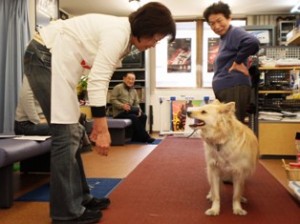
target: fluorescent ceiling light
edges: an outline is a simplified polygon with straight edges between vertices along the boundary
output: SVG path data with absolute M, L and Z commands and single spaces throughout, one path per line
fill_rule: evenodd
M 295 13 L 300 12 L 300 2 L 298 3 L 292 8 L 290 12 L 293 13 Z
M 136 10 L 139 8 L 141 3 L 140 4 L 140 0 L 129 0 L 129 4 L 131 9 L 135 11 Z

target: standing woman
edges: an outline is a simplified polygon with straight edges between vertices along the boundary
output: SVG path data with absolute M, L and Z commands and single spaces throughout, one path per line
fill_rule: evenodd
M 106 99 L 109 82 L 116 68 L 120 66 L 122 58 L 129 53 L 133 44 L 138 50 L 143 51 L 155 46 L 157 42 L 169 35 L 172 42 L 176 33 L 176 26 L 169 9 L 157 2 L 150 2 L 129 15 L 129 18 L 97 14 L 89 14 L 76 17 L 66 20 L 58 20 L 43 28 L 34 37 L 27 48 L 24 59 L 24 69 L 35 96 L 39 102 L 51 128 L 52 138 L 51 161 L 50 196 L 50 213 L 53 223 L 91 223 L 98 222 L 101 218 L 102 214 L 100 210 L 106 208 L 110 203 L 109 199 L 98 199 L 91 196 L 87 183 L 80 154 L 78 150 L 83 132 L 78 123 L 80 112 L 76 89 L 77 84 L 83 72 L 82 63 L 91 67 L 88 82 L 88 94 L 92 115 L 94 119 L 93 129 L 90 138 L 96 143 L 95 150 L 101 155 L 107 156 L 111 141 L 105 114 Z
M 247 113 L 247 109 L 250 103 L 251 89 L 251 81 L 247 65 L 247 61 L 248 57 L 257 53 L 259 49 L 259 42 L 257 38 L 251 34 L 246 32 L 244 29 L 230 25 L 231 17 L 231 11 L 228 5 L 220 1 L 218 3 L 214 3 L 205 10 L 203 15 L 205 19 L 216 34 L 220 35 L 220 44 L 218 53 L 214 63 L 214 75 L 212 85 L 215 96 L 219 101 L 227 103 L 233 101 L 236 103 L 236 117 L 243 123 Z

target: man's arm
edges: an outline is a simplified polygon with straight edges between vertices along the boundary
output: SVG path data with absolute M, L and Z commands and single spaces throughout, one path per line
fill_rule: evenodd
M 109 148 L 111 143 L 111 139 L 110 134 L 108 130 L 107 119 L 106 117 L 102 117 L 100 118 L 94 118 L 93 130 L 90 136 L 91 140 L 96 143 L 96 145 L 95 150 L 96 150 L 98 154 L 106 156 L 108 155 Z

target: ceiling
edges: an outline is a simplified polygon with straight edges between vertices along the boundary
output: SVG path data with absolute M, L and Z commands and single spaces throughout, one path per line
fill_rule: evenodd
M 129 5 L 129 0 L 59 0 L 59 4 L 61 9 L 73 16 L 89 13 L 101 13 L 114 15 L 121 16 L 127 16 L 132 10 Z M 222 0 L 230 5 L 233 16 L 255 15 L 270 14 L 288 14 L 293 6 L 300 0 Z M 197 18 L 202 17 L 203 12 L 205 8 L 214 2 L 214 0 L 157 0 L 166 5 L 171 11 L 175 19 L 176 18 Z M 139 0 L 143 3 L 151 2 L 150 0 Z

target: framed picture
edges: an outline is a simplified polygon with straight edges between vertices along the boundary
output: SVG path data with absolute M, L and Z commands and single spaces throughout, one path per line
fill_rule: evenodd
M 274 46 L 275 44 L 275 30 L 274 26 L 245 26 L 245 30 L 250 33 L 257 37 L 262 47 L 263 46 Z
M 218 37 L 209 37 L 207 42 L 208 46 L 207 45 L 208 50 L 207 61 L 207 71 L 208 73 L 213 72 L 214 62 L 218 52 L 219 48 L 220 38 Z
M 179 72 L 191 72 L 191 38 L 176 38 L 173 42 L 168 44 L 168 67 L 167 71 L 168 73 Z
M 189 129 L 192 133 L 192 129 L 188 125 L 194 123 L 194 119 L 190 118 L 188 118 L 187 113 L 189 107 L 198 107 L 200 106 L 202 101 L 200 100 L 173 100 L 175 101 L 171 101 L 171 130 L 175 132 L 186 131 L 186 129 Z
M 130 53 L 124 57 L 124 59 L 122 61 L 122 68 L 143 68 L 144 66 L 144 52 L 140 52 L 137 48 L 133 46 Z
M 155 48 L 155 53 L 156 75 L 155 82 L 156 80 L 156 88 L 196 88 L 197 84 L 196 51 L 197 47 L 196 38 L 196 21 L 190 22 L 176 22 L 176 39 L 170 43 L 166 37 L 158 43 Z
M 53 20 L 57 20 L 59 17 L 59 1 L 57 0 L 35 0 L 36 5 L 35 6 L 35 13 L 36 25 L 35 27 L 36 31 L 47 25 Z

